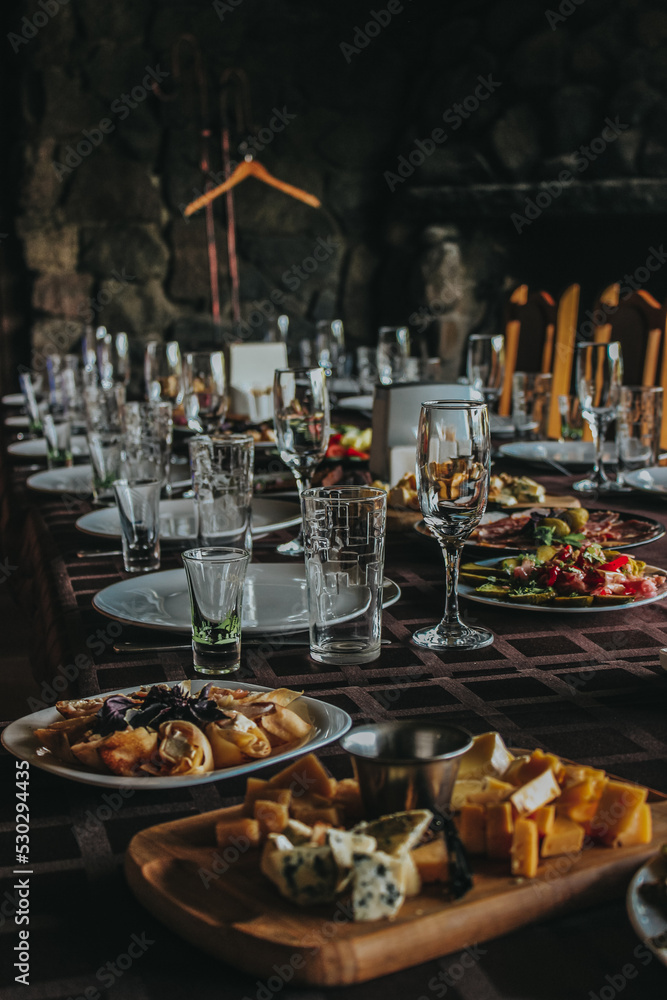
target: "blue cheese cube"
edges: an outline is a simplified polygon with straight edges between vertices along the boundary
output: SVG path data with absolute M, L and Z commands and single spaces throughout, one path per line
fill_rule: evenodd
M 352 833 L 359 833 L 373 837 L 377 843 L 377 849 L 393 855 L 408 851 L 418 844 L 433 819 L 433 814 L 428 810 L 411 810 L 383 816 L 378 819 L 358 824 L 353 829 Z
M 315 905 L 334 901 L 337 892 L 338 868 L 330 847 L 298 846 L 284 851 L 268 840 L 261 858 L 261 871 L 273 882 L 284 897 L 301 906 Z
M 353 854 L 352 904 L 354 921 L 371 921 L 394 916 L 399 910 L 405 899 L 403 858 L 393 857 L 381 851 L 369 853 L 357 853 Z

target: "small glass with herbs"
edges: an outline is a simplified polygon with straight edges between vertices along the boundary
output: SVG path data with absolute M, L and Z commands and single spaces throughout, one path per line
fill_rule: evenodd
M 209 547 L 188 550 L 182 554 L 191 602 L 193 662 L 196 672 L 216 677 L 234 672 L 240 668 L 243 589 L 250 554 L 245 549 L 226 547 Z

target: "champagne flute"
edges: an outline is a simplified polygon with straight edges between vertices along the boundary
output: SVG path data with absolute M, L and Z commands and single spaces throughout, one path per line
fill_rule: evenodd
M 144 371 L 146 387 L 146 397 L 149 402 L 165 401 L 171 403 L 174 408 L 180 407 L 184 398 L 184 390 L 182 364 L 180 349 L 178 342 L 174 341 L 166 342 L 151 340 L 146 345 L 144 363 Z
M 573 484 L 573 489 L 579 492 L 618 492 L 626 489 L 608 479 L 603 464 L 603 447 L 607 427 L 614 418 L 619 401 L 623 375 L 621 344 L 617 341 L 606 343 L 586 343 L 578 345 L 576 367 L 577 391 L 581 405 L 582 414 L 590 426 L 595 446 L 595 465 L 588 477 Z
M 505 364 L 505 337 L 501 334 L 473 334 L 468 338 L 466 372 L 470 385 L 482 392 L 485 401 L 489 407 L 495 406 L 503 387 Z
M 467 626 L 459 619 L 457 590 L 460 556 L 465 540 L 479 523 L 486 508 L 488 495 L 491 451 L 487 404 L 475 401 L 443 400 L 422 403 L 418 434 L 417 483 L 420 505 L 426 523 L 442 547 L 446 569 L 446 592 L 444 617 L 439 624 L 416 632 L 412 638 L 418 645 L 435 650 L 452 649 L 479 649 L 493 642 L 493 635 L 489 630 Z
M 294 474 L 299 494 L 310 487 L 313 472 L 325 455 L 328 444 L 330 429 L 329 404 L 325 369 L 296 368 L 287 370 L 276 370 L 274 378 L 274 421 L 277 441 L 281 458 Z M 279 553 L 291 556 L 300 556 L 304 554 L 302 525 L 296 538 L 277 547 Z
M 218 430 L 225 416 L 228 406 L 224 356 L 223 351 L 187 353 L 184 358 L 185 410 L 188 426 L 200 433 L 209 434 Z

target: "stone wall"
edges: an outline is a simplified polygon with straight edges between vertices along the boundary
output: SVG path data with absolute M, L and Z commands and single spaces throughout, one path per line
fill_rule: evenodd
M 155 332 L 199 343 L 212 338 L 204 217 L 184 218 L 182 208 L 204 188 L 199 163 L 198 114 L 190 62 L 184 51 L 180 78 L 173 67 L 173 43 L 183 33 L 194 35 L 204 59 L 212 126 L 211 175 L 220 180 L 219 79 L 226 67 L 242 67 L 249 76 L 253 117 L 234 137 L 233 158 L 241 140 L 251 137 L 259 160 L 278 177 L 318 196 L 324 208 L 314 210 L 250 179 L 235 192 L 243 317 L 249 334 L 262 337 L 279 311 L 287 313 L 298 336 L 320 318 L 342 316 L 352 341 L 372 342 L 379 323 L 410 321 L 424 333 L 436 317 L 438 330 L 428 349 L 443 349 L 455 369 L 462 335 L 490 321 L 505 290 L 518 279 L 511 214 L 523 197 L 487 224 L 484 187 L 531 185 L 536 193 L 568 171 L 579 186 L 610 179 L 667 178 L 667 11 L 659 0 L 559 0 L 549 10 L 531 0 L 478 0 L 440 5 L 392 0 L 372 8 L 344 0 L 331 7 L 304 0 L 120 0 L 100 5 L 99 0 L 30 0 L 17 6 L 8 41 L 22 78 L 21 190 L 15 223 L 32 280 L 33 346 L 74 344 L 87 322 L 129 331 L 137 343 Z M 215 208 L 223 321 L 231 329 L 224 199 Z M 614 138 L 587 154 L 609 120 L 621 124 Z M 418 221 L 410 207 L 410 196 L 426 189 L 441 195 L 422 199 Z M 470 209 L 455 207 L 473 191 L 481 192 Z M 157 81 L 167 100 L 154 94 Z

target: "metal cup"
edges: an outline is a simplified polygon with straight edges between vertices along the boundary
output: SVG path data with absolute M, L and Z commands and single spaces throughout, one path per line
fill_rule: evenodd
M 451 795 L 458 770 L 459 759 L 472 745 L 472 737 L 464 730 L 454 726 L 433 724 L 423 721 L 397 720 L 354 727 L 340 741 L 340 745 L 351 757 L 358 780 L 366 817 L 370 819 L 400 811 L 416 809 L 429 809 L 434 813 L 435 827 L 442 827 L 448 814 Z

